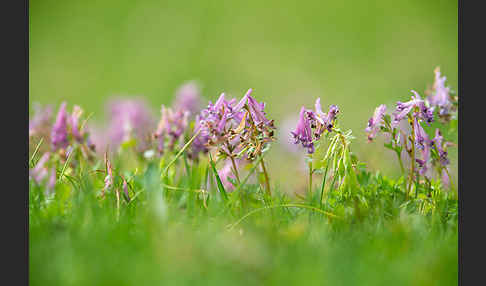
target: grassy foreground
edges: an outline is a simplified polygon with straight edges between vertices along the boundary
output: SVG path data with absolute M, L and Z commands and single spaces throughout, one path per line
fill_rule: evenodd
M 48 194 L 44 187 L 31 182 L 29 193 L 29 279 L 31 285 L 280 285 L 458 285 L 457 215 L 457 193 L 441 190 L 438 182 L 407 199 L 405 195 L 405 178 L 394 180 L 364 171 L 358 173 L 359 189 L 342 191 L 327 184 L 320 204 L 320 187 L 305 197 L 281 194 L 277 187 L 286 181 L 273 182 L 272 197 L 266 196 L 260 184 L 250 180 L 239 190 L 224 195 L 218 187 L 206 159 L 191 165 L 181 158 L 164 173 L 167 163 L 154 161 L 138 165 L 133 171 L 126 171 L 122 163 L 127 158 L 121 158 L 114 162 L 114 169 L 119 175 L 115 182 L 115 188 L 101 196 L 104 175 L 102 162 L 84 165 L 82 161 L 75 167 L 62 170 L 54 191 Z M 128 197 L 122 190 L 121 176 L 127 180 Z M 203 190 L 193 187 L 202 185 L 208 186 Z

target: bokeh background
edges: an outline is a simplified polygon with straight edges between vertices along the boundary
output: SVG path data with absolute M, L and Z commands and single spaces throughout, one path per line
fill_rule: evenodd
M 198 80 L 205 99 L 214 100 L 223 91 L 239 98 L 251 86 L 257 99 L 267 102 L 268 114 L 276 120 L 277 125 L 287 122 L 286 118 L 297 114 L 302 105 L 311 108 L 319 96 L 326 109 L 330 103 L 340 106 L 340 125 L 345 129 L 351 129 L 356 137 L 352 149 L 370 170 L 379 170 L 388 175 L 397 175 L 399 169 L 393 153 L 383 148 L 380 141 L 368 145 L 364 131 L 368 119 L 377 105 L 385 102 L 390 110 L 397 100 L 408 100 L 412 88 L 422 93 L 433 82 L 435 66 L 439 66 L 453 89 L 457 90 L 458 58 L 458 34 L 457 1 L 389 1 L 385 0 L 371 1 L 254 1 L 148 1 L 68 1 L 39 0 L 30 2 L 30 47 L 29 51 L 30 83 L 30 107 L 36 102 L 58 106 L 63 100 L 80 105 L 89 112 L 94 112 L 93 121 L 103 120 L 106 100 L 114 95 L 143 96 L 157 113 L 161 104 L 171 104 L 177 87 L 189 80 Z M 283 187 L 293 189 L 307 178 L 301 172 L 302 167 L 301 157 L 276 144 L 269 155 L 270 173 Z M 457 150 L 450 150 L 453 177 L 457 172 Z

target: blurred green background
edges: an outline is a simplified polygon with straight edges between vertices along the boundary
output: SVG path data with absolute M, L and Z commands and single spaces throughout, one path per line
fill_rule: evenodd
M 457 1 L 253 1 L 66 1 L 30 1 L 30 105 L 34 102 L 58 104 L 63 100 L 80 105 L 89 112 L 94 111 L 94 120 L 102 120 L 106 99 L 114 95 L 143 95 L 153 106 L 154 112 L 158 112 L 161 103 L 170 104 L 178 86 L 189 80 L 197 80 L 202 85 L 203 97 L 212 101 L 223 91 L 240 98 L 249 87 L 253 87 L 256 98 L 267 102 L 268 112 L 278 125 L 287 117 L 298 113 L 301 105 L 312 108 L 315 98 L 320 97 L 325 108 L 332 103 L 341 107 L 340 124 L 345 129 L 352 129 L 356 137 L 352 148 L 370 169 L 392 175 L 397 174 L 398 165 L 392 152 L 383 148 L 380 142 L 368 144 L 364 133 L 367 121 L 378 104 L 385 103 L 390 110 L 397 100 L 408 100 L 412 88 L 422 93 L 427 86 L 433 83 L 435 66 L 440 66 L 451 87 L 457 91 L 458 57 L 458 36 Z M 300 156 L 288 152 L 281 146 L 275 145 L 270 154 L 271 174 L 282 185 L 297 187 L 301 176 L 305 182 L 305 175 L 296 175 L 302 166 Z M 452 174 L 457 172 L 457 151 L 451 150 Z

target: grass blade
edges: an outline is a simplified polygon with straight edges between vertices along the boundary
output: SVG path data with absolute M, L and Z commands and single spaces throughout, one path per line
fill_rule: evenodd
M 217 181 L 218 190 L 219 190 L 224 200 L 227 201 L 228 199 L 228 197 L 226 191 L 218 174 L 216 169 L 215 164 L 210 153 L 208 153 L 210 158 L 210 164 Z
M 41 137 L 41 138 L 38 143 L 29 161 L 29 164 L 32 168 L 32 164 L 33 160 L 35 157 L 40 147 L 43 142 L 44 137 Z
M 169 163 L 164 170 L 162 174 L 162 175 L 164 178 L 167 174 L 169 167 L 174 164 L 177 160 L 192 143 L 199 134 L 201 131 L 201 129 L 199 129 L 194 135 L 183 147 Z
M 228 227 L 230 230 L 240 223 L 245 219 L 255 213 L 269 209 L 277 208 L 282 207 L 286 207 L 284 208 L 290 207 L 303 208 L 311 210 L 319 213 L 324 214 L 330 217 L 337 218 L 341 218 L 333 214 L 312 206 L 301 204 L 281 204 L 283 205 L 269 206 L 268 206 L 260 208 L 253 210 L 246 214 L 234 223 L 229 225 Z

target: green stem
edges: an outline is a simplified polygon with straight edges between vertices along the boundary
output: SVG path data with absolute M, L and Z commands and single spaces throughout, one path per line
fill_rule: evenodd
M 413 181 L 413 177 L 415 173 L 415 127 L 413 123 L 413 120 L 409 114 L 410 123 L 412 128 L 411 139 L 411 149 L 412 147 L 411 154 L 411 170 L 410 174 L 409 185 L 408 189 L 406 193 L 406 199 L 408 199 L 409 195 L 411 192 Z
M 308 164 L 309 168 L 309 195 L 313 194 L 312 193 L 312 176 L 313 172 L 312 165 L 312 154 L 309 154 L 309 159 L 310 159 Z
M 326 168 L 324 174 L 323 180 L 321 186 L 320 203 L 320 209 L 322 209 L 322 202 L 323 196 L 326 180 L 327 175 L 328 171 L 329 163 L 329 159 L 328 159 L 326 164 Z
M 230 158 L 232 163 L 233 171 L 237 180 L 238 184 L 240 184 L 240 179 L 238 171 L 233 155 L 231 155 Z
M 260 162 L 264 175 L 265 179 L 265 182 L 266 192 L 268 196 L 271 196 L 270 184 L 269 183 L 269 178 L 264 162 L 263 158 Z
M 403 163 L 401 157 L 401 152 L 397 151 L 396 152 L 400 166 L 402 174 L 406 173 L 405 172 L 405 169 L 403 165 Z

